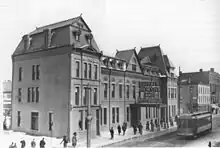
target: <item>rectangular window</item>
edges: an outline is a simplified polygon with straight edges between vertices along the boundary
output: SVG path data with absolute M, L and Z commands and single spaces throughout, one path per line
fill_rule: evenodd
M 149 112 L 149 116 L 147 117 L 151 118 L 151 107 L 148 108 L 149 110 L 148 114 Z
M 19 81 L 22 81 L 23 73 L 22 67 L 19 67 Z
M 87 78 L 87 63 L 84 63 L 84 78 Z
M 104 124 L 103 123 L 103 119 L 102 121 L 103 117 L 103 113 L 102 115 L 103 112 L 101 108 L 100 113 L 100 117 L 101 121 L 100 119 L 100 125 Z
M 96 65 L 94 65 L 95 68 L 94 77 L 96 81 L 98 78 L 98 66 Z
M 79 118 L 79 123 L 78 126 L 79 124 L 79 129 L 82 130 L 83 130 L 83 110 L 79 110 L 80 120 Z
M 31 96 L 31 88 L 28 88 L 28 91 L 27 102 L 30 102 Z
M 170 108 L 170 104 L 169 107 L 169 116 L 171 116 Z
M 122 98 L 122 84 L 119 84 L 119 98 Z
M 32 88 L 32 102 L 34 102 L 35 98 L 35 91 L 33 86 Z
M 136 97 L 136 88 L 137 87 L 133 86 L 133 99 L 137 98 Z
M 53 113 L 50 112 L 49 115 L 49 124 L 48 122 L 49 126 L 48 124 L 49 128 L 49 131 L 52 131 L 53 121 Z
M 94 101 L 94 105 L 97 105 L 97 88 L 94 88 L 94 99 L 93 97 Z
M 119 107 L 117 107 L 116 110 L 116 122 L 119 123 Z
M 112 123 L 115 123 L 115 108 L 112 108 Z
M 34 130 L 38 130 L 38 122 L 39 116 L 38 112 L 31 112 L 31 129 Z
M 21 123 L 21 111 L 17 111 L 17 127 L 20 127 Z
M 36 65 L 36 80 L 39 80 L 40 78 L 40 65 Z
M 104 125 L 108 124 L 107 123 L 107 108 L 104 108 Z
M 85 130 L 87 130 L 87 120 L 88 112 L 89 111 L 85 110 Z
M 136 71 L 136 65 L 134 64 L 132 64 L 132 71 Z
M 112 84 L 112 98 L 115 98 L 115 84 Z
M 107 98 L 108 84 L 106 83 L 104 83 L 104 99 L 108 99 Z
M 146 119 L 148 119 L 148 107 L 146 107 Z
M 18 102 L 21 102 L 22 93 L 22 89 L 20 88 L 18 88 Z
M 129 122 L 130 112 L 129 107 L 126 107 L 127 117 L 127 122 Z
M 35 65 L 32 65 L 32 80 L 35 80 L 35 74 L 36 76 L 35 71 Z
M 92 76 L 92 66 L 89 62 L 89 77 L 91 80 Z
M 155 113 L 156 115 L 155 109 L 157 108 L 153 107 L 153 116 L 155 119 Z
M 84 88 L 83 91 L 83 105 L 86 105 L 86 88 Z
M 75 87 L 75 105 L 79 105 L 79 87 Z
M 129 85 L 126 85 L 127 90 L 126 88 L 127 92 L 126 90 L 127 94 L 126 92 L 128 100 L 129 98 Z
M 36 87 L 36 103 L 40 102 L 39 101 L 39 87 Z
M 79 77 L 80 73 L 80 65 L 79 61 L 76 61 L 76 77 Z

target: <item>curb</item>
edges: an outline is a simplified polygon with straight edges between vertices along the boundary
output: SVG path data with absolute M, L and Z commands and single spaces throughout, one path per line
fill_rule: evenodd
M 175 132 L 177 129 L 177 127 L 171 127 L 173 128 L 166 129 L 162 131 L 148 134 L 138 136 L 132 137 L 126 139 L 120 140 L 122 141 L 115 142 L 108 144 L 100 146 L 98 147 L 108 147 L 112 145 L 119 144 L 121 144 L 127 141 L 138 139 L 145 138 L 145 140 L 146 140 L 157 137 L 170 133 Z

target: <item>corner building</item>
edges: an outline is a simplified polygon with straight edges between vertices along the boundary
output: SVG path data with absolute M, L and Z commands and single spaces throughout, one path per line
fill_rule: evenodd
M 64 135 L 71 137 L 73 132 L 78 132 L 80 136 L 85 136 L 86 130 L 85 124 L 86 108 L 86 104 L 88 100 L 84 93 L 84 86 L 89 87 L 91 93 L 90 98 L 93 102 L 92 107 L 92 113 L 95 118 L 92 121 L 92 135 L 96 135 L 99 134 L 100 107 L 99 94 L 100 65 L 99 64 L 101 53 L 98 48 L 90 29 L 81 16 L 75 18 L 37 28 L 32 32 L 24 36 L 15 50 L 12 56 L 13 65 L 12 80 L 12 129 L 16 131 L 20 131 L 35 135 L 41 135 L 57 137 L 61 137 Z

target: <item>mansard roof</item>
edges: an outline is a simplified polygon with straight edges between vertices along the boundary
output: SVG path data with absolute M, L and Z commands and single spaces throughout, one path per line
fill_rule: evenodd
M 134 49 L 130 49 L 126 50 L 122 50 L 118 51 L 117 52 L 115 56 L 117 58 L 123 59 L 124 60 L 128 63 L 130 60 L 134 52 Z
M 166 66 L 166 67 L 170 68 L 174 68 L 175 70 L 175 66 L 174 65 L 168 57 L 167 55 L 164 55 L 164 59 Z
M 167 76 L 168 74 L 165 63 L 164 57 L 162 51 L 160 47 L 160 45 L 158 46 L 147 47 L 141 48 L 141 49 L 138 54 L 139 59 L 141 60 L 145 58 L 145 57 L 149 57 L 152 64 L 153 65 L 159 67 L 161 74 L 165 75 Z

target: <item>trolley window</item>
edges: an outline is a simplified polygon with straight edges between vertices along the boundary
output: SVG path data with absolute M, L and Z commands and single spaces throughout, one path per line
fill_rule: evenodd
M 190 119 L 191 120 L 187 119 L 181 119 L 179 120 L 180 124 L 180 128 L 193 128 L 195 123 L 194 120 Z

